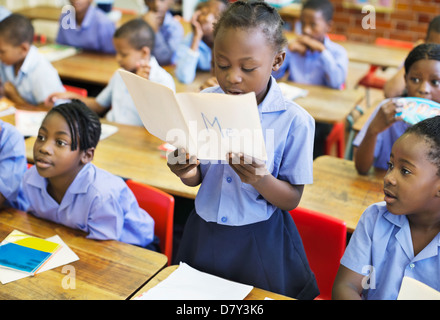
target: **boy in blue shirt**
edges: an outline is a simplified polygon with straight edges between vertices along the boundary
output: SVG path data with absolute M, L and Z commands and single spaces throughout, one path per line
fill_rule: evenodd
M 161 65 L 169 65 L 174 63 L 173 59 L 177 49 L 183 38 L 184 34 L 183 27 L 180 22 L 173 17 L 169 9 L 173 1 L 171 0 L 145 0 L 145 4 L 148 8 L 148 12 L 143 17 L 146 22 L 152 27 L 156 34 L 155 43 L 153 54 Z
M 151 53 L 153 46 L 155 35 L 151 27 L 143 19 L 135 19 L 126 23 L 118 29 L 114 35 L 114 42 L 117 52 L 117 59 L 120 66 L 126 70 L 175 90 L 175 85 L 173 77 L 159 65 L 155 58 Z M 99 115 L 106 115 L 107 120 L 130 125 L 143 126 L 142 121 L 126 86 L 118 72 L 115 72 L 109 83 L 99 94 L 96 98 L 90 97 L 86 98 L 72 92 L 57 93 L 52 95 L 48 98 L 46 103 L 50 105 L 58 99 L 77 99 L 82 101 Z
M 12 14 L 0 22 L 0 79 L 3 86 L 5 96 L 7 97 L 18 106 L 32 108 L 35 106 L 44 106 L 45 99 L 51 94 L 55 92 L 64 91 L 63 85 L 55 68 L 39 53 L 37 48 L 33 44 L 34 30 L 30 20 L 23 16 L 18 14 Z
M 78 0 L 74 1 L 70 1 L 74 9 L 74 13 L 75 21 L 70 21 L 66 24 L 65 20 L 68 19 L 67 15 L 72 15 L 71 10 L 60 16 L 60 27 L 55 41 L 60 44 L 72 46 L 88 50 L 112 54 L 115 53 L 115 49 L 113 45 L 112 38 L 116 28 L 115 24 L 107 17 L 105 13 L 98 8 L 92 5 L 93 0 Z

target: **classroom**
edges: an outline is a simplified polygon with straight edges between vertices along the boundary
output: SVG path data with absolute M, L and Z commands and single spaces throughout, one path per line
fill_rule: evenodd
M 162 300 L 183 301 L 163 313 L 186 315 L 253 314 L 275 311 L 269 300 L 440 300 L 440 162 L 440 47 L 440 4 L 434 0 L 0 0 L 0 300 Z M 195 305 L 188 300 L 207 301 L 248 300 L 255 304 Z

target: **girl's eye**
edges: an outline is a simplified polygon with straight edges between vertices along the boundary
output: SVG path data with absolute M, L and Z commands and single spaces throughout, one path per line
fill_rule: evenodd
M 67 143 L 61 140 L 57 140 L 56 142 L 58 146 L 63 147 L 67 145 Z
M 432 81 L 433 86 L 437 86 L 436 87 L 440 85 L 440 80 L 432 80 Z
M 393 163 L 389 161 L 387 162 L 388 170 L 392 170 L 393 168 Z
M 412 77 L 410 80 L 414 83 L 419 83 L 420 81 L 420 79 L 418 78 Z
M 403 175 L 407 175 L 411 173 L 410 171 L 405 168 L 403 168 L 402 167 L 401 172 Z
M 41 141 L 44 141 L 45 139 L 45 137 L 44 136 L 39 134 L 38 136 L 37 134 L 37 139 Z
M 217 64 L 217 65 L 219 69 L 224 70 L 228 68 L 228 66 L 225 66 Z
M 241 69 L 245 72 L 251 72 L 255 70 L 257 68 L 243 68 Z

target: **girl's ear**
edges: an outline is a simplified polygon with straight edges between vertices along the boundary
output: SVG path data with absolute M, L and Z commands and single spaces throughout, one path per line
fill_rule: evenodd
M 86 164 L 92 161 L 94 157 L 94 154 L 95 148 L 90 148 L 82 152 L 81 159 L 80 159 L 82 164 Z
M 275 56 L 272 69 L 274 71 L 278 71 L 281 66 L 283 63 L 285 59 L 286 53 L 285 51 L 281 51 Z
M 141 48 L 142 55 L 142 59 L 145 60 L 149 61 L 150 60 L 151 52 L 150 48 L 146 46 L 145 46 Z

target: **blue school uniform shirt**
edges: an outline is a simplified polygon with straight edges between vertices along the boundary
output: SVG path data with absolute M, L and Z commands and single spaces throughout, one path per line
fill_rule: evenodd
M 109 83 L 97 97 L 96 99 L 97 103 L 106 108 L 111 108 L 105 118 L 110 121 L 130 125 L 143 126 L 142 121 L 130 94 L 122 78 L 118 72 L 115 72 Z M 155 58 L 151 57 L 149 62 L 151 66 L 149 80 L 166 86 L 175 91 L 175 83 L 173 77 L 164 69 L 160 66 Z
M 35 166 L 31 167 L 24 176 L 23 187 L 24 194 L 29 203 L 28 211 L 37 217 L 49 220 L 88 233 L 87 238 L 101 240 L 116 240 L 144 247 L 153 241 L 154 231 L 154 222 L 147 212 L 140 208 L 133 194 L 122 179 L 96 167 L 89 162 L 83 167 L 67 190 L 60 204 L 51 197 L 47 191 L 48 180 L 39 175 Z
M 0 192 L 6 200 L 6 205 L 8 205 L 18 209 L 22 209 L 26 206 L 26 202 L 20 195 L 20 186 L 23 176 L 27 169 L 27 162 L 25 152 L 25 147 L 24 138 L 20 132 L 15 127 L 10 124 L 0 120 Z
M 4 20 L 7 17 L 12 13 L 5 7 L 3 6 L 0 6 L 0 21 Z
M 29 51 L 16 77 L 14 67 L 0 62 L 0 79 L 3 83 L 7 82 L 11 82 L 18 91 L 21 97 L 29 103 L 35 105 L 42 103 L 52 93 L 65 91 L 57 71 L 48 60 L 41 55 L 35 46 L 31 46 Z
M 301 107 L 292 101 L 284 99 L 281 90 L 273 77 L 271 77 L 269 90 L 263 102 L 258 105 L 258 109 L 268 158 L 266 165 L 267 170 L 275 177 L 295 185 L 309 184 L 313 182 L 313 159 L 314 119 Z M 202 160 L 200 166 L 202 177 L 202 182 L 195 200 L 195 207 L 198 214 L 207 222 L 215 222 L 222 225 L 239 226 L 264 221 L 270 218 L 276 207 L 265 200 L 254 187 L 241 181 L 239 177 L 228 164 L 215 161 L 207 162 Z M 202 92 L 225 93 L 218 86 L 206 89 Z
M 348 65 L 348 58 L 346 50 L 340 45 L 333 42 L 326 36 L 324 40 L 324 45 L 326 49 L 322 52 L 308 50 L 305 55 L 293 52 L 287 49 L 285 61 L 279 70 L 273 73 L 276 79 L 282 78 L 287 70 L 289 74 L 288 80 L 300 83 L 325 86 L 336 89 L 341 89 L 346 80 Z
M 175 60 L 176 64 L 176 68 L 175 73 L 178 80 L 183 83 L 187 84 L 193 82 L 195 78 L 197 70 L 206 71 L 211 71 L 212 51 L 210 47 L 202 40 L 200 41 L 198 50 L 194 52 L 191 48 L 191 44 L 193 39 L 193 32 L 187 36 L 185 38 L 178 48 L 176 52 L 176 56 Z
M 183 27 L 179 21 L 175 19 L 171 13 L 167 12 L 164 17 L 164 21 L 158 32 L 155 35 L 155 45 L 153 50 L 153 54 L 156 58 L 160 65 L 169 65 L 175 63 L 173 58 L 176 51 L 184 36 L 184 32 Z
M 385 202 L 381 202 L 368 207 L 361 217 L 341 260 L 341 264 L 355 272 L 369 277 L 369 281 L 364 286 L 363 299 L 386 300 L 393 300 L 397 298 L 404 275 L 425 283 L 436 290 L 440 290 L 440 274 L 439 270 L 440 260 L 439 252 L 440 240 L 440 233 L 420 252 L 414 257 L 411 233 L 408 218 L 404 215 L 394 215 L 387 210 Z
M 61 15 L 59 22 L 59 30 L 55 41 L 60 44 L 72 46 L 87 50 L 96 51 L 113 54 L 115 50 L 113 43 L 113 36 L 116 29 L 115 25 L 106 15 L 102 10 L 90 4 L 81 26 L 76 25 L 76 21 L 74 19 L 70 19 L 71 12 L 69 11 Z
M 388 169 L 388 162 L 390 158 L 391 150 L 394 143 L 405 131 L 411 125 L 403 121 L 397 121 L 391 125 L 388 129 L 378 134 L 374 152 L 374 160 L 373 167 L 386 170 Z M 368 128 L 371 122 L 374 118 L 381 106 L 389 100 L 385 100 L 378 105 L 362 128 L 356 136 L 353 142 L 353 146 L 359 147 L 362 142 L 364 138 Z

